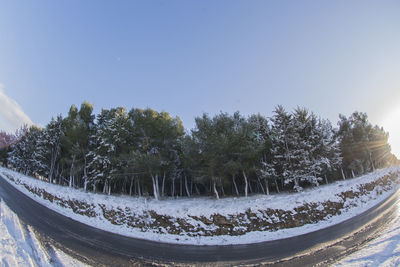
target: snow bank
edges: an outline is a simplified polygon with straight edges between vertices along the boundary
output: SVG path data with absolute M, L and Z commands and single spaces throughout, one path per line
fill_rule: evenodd
M 284 238 L 318 230 L 343 221 L 359 214 L 372 207 L 392 194 L 398 187 L 398 179 L 400 167 L 393 167 L 376 171 L 364 176 L 349 180 L 336 182 L 332 184 L 304 191 L 300 193 L 272 195 L 257 195 L 246 198 L 227 198 L 216 200 L 208 197 L 194 198 L 169 199 L 158 201 L 152 199 L 124 196 L 109 196 L 85 192 L 80 190 L 47 183 L 12 171 L 4 168 L 0 168 L 0 173 L 7 177 L 10 183 L 33 199 L 54 210 L 73 219 L 104 230 L 131 237 L 170 243 L 208 245 L 242 244 L 260 242 Z

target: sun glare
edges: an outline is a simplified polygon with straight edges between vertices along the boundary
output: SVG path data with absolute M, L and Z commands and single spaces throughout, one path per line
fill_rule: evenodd
M 387 115 L 385 119 L 383 120 L 382 125 L 387 133 L 388 131 L 389 133 L 389 144 L 391 145 L 392 153 L 397 156 L 396 157 L 400 158 L 400 107 L 397 107 L 397 108 Z

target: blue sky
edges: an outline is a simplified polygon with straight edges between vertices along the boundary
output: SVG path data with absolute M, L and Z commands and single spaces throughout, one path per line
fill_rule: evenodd
M 90 1 L 6 1 L 0 2 L 0 126 L 8 131 L 20 123 L 29 121 L 43 125 L 59 113 L 66 114 L 71 104 L 80 105 L 85 99 L 93 104 L 97 113 L 102 108 L 123 106 L 129 109 L 133 107 L 148 107 L 169 112 L 180 117 L 188 129 L 194 127 L 194 117 L 206 112 L 212 115 L 220 111 L 233 112 L 238 110 L 244 114 L 259 113 L 269 116 L 276 105 L 283 104 L 288 110 L 302 105 L 336 124 L 339 112 L 349 116 L 355 110 L 367 112 L 372 123 L 383 125 L 390 133 L 393 151 L 400 156 L 400 91 L 400 2 L 396 1 Z M 16 110 L 17 115 L 10 119 L 10 110 Z

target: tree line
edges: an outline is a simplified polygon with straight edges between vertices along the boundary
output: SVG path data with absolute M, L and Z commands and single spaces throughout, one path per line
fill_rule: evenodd
M 355 112 L 349 117 L 340 115 L 337 129 L 330 121 L 322 119 L 305 108 L 298 107 L 290 113 L 278 105 L 270 118 L 257 114 L 245 117 L 238 112 L 233 114 L 221 113 L 211 117 L 207 114 L 195 118 L 195 128 L 186 133 L 180 119 L 165 112 L 158 112 L 149 108 L 145 109 L 132 108 L 129 112 L 123 107 L 104 109 L 95 117 L 91 103 L 84 102 L 79 109 L 72 105 L 65 119 L 60 115 L 53 119 L 43 128 L 35 126 L 24 126 L 14 134 L 0 132 L 0 159 L 2 164 L 28 175 L 32 175 L 50 182 L 107 194 L 152 195 L 157 199 L 170 196 L 214 195 L 217 199 L 221 196 L 246 196 L 250 194 L 289 191 L 300 191 L 305 188 L 357 176 L 396 163 L 397 159 L 391 152 L 387 134 L 382 127 L 371 125 L 365 113 Z

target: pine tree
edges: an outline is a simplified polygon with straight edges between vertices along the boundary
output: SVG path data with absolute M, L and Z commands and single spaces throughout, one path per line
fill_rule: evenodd
M 292 116 L 281 106 L 277 106 L 274 112 L 274 116 L 271 118 L 272 126 L 272 139 L 271 137 L 272 144 L 271 153 L 275 159 L 272 163 L 274 169 L 281 179 L 281 183 L 285 185 L 292 185 L 294 190 L 301 191 L 302 189 L 299 182 L 299 172 L 296 167 L 296 160 L 298 160 L 299 154 L 297 147 L 300 140 L 294 126 Z
M 61 115 L 59 115 L 56 119 L 52 118 L 43 131 L 38 141 L 38 145 L 36 149 L 37 154 L 43 164 L 44 168 L 44 173 L 48 178 L 49 182 L 52 183 L 55 174 L 56 166 L 60 158 L 61 150 L 61 139 L 64 133 L 62 122 L 63 122 Z
M 103 184 L 103 193 L 111 194 L 112 183 L 116 182 L 120 175 L 122 166 L 118 164 L 118 159 L 123 149 L 127 133 L 127 116 L 125 108 L 117 108 L 109 110 L 103 109 L 97 120 L 97 125 L 95 133 L 92 138 L 92 144 L 93 150 L 87 153 L 87 157 L 89 160 L 88 166 L 90 179 L 90 182 L 94 185 L 101 183 Z
M 20 137 L 19 141 L 12 146 L 12 150 L 9 154 L 8 160 L 11 166 L 21 172 L 28 175 L 34 175 L 43 171 L 44 167 L 39 156 L 36 151 L 38 141 L 41 135 L 41 129 L 35 126 L 31 126 L 26 130 L 25 134 Z

